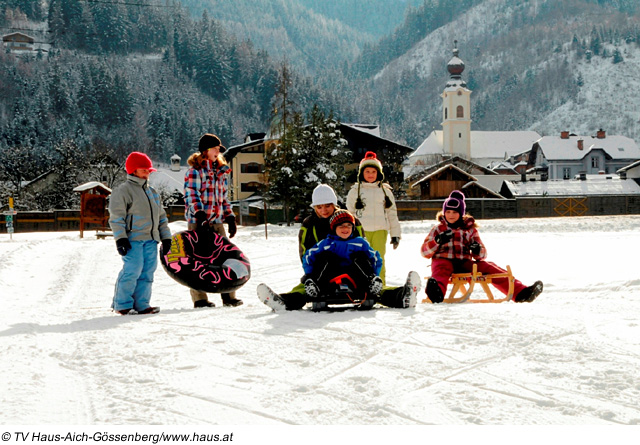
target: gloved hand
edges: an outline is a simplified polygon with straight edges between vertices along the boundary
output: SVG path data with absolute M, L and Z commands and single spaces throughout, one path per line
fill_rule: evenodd
M 162 253 L 166 255 L 167 254 L 169 253 L 171 249 L 172 239 L 164 239 L 161 241 L 162 245 Z
M 393 245 L 394 250 L 397 249 L 398 245 L 399 245 L 400 239 L 399 237 L 392 237 L 390 243 L 391 244 Z
M 237 231 L 237 226 L 235 220 L 235 215 L 231 214 L 225 219 L 225 223 L 229 224 L 228 225 L 228 228 L 229 238 L 233 238 L 235 235 Z
M 477 242 L 472 242 L 469 246 L 470 253 L 473 255 L 479 255 L 481 250 L 481 245 Z
M 118 253 L 122 256 L 125 256 L 131 248 L 131 246 L 130 241 L 126 238 L 123 238 L 116 240 L 117 249 Z
M 198 227 L 203 226 L 207 223 L 207 216 L 205 212 L 201 210 L 196 212 L 194 216 L 196 220 L 196 223 Z
M 442 245 L 448 243 L 453 237 L 453 233 L 451 229 L 446 230 L 446 231 L 439 234 L 435 235 L 435 241 L 440 245 Z
M 358 197 L 355 204 L 355 208 L 358 210 L 360 210 L 364 209 L 364 204 L 362 200 Z

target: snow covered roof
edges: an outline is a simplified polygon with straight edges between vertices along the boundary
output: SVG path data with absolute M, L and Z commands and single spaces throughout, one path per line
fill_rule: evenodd
M 640 166 L 640 160 L 637 161 L 632 163 L 618 170 L 617 173 L 626 172 Z
M 102 189 L 110 193 L 111 193 L 112 190 L 108 187 L 101 183 L 96 181 L 92 181 L 80 185 L 74 188 L 73 191 L 78 192 L 80 192 L 90 190 L 97 187 Z
M 471 131 L 470 139 L 471 151 L 471 156 L 473 159 L 486 158 L 504 158 L 505 154 L 511 156 L 530 150 L 535 142 L 540 139 L 540 135 L 534 131 Z M 434 130 L 412 154 L 411 157 L 438 154 L 443 154 L 443 132 L 440 130 Z
M 345 125 L 358 130 L 369 133 L 375 136 L 380 137 L 380 129 L 379 125 L 371 124 L 362 124 L 346 123 L 342 123 L 342 125 Z
M 169 168 L 157 166 L 157 172 L 152 172 L 149 178 L 149 184 L 159 191 L 166 188 L 169 192 L 177 191 L 183 194 L 184 190 L 184 180 L 186 172 L 189 167 L 187 166 L 181 166 L 179 171 L 174 171 Z
M 449 163 L 425 176 L 416 182 L 411 186 L 412 188 L 417 186 L 421 183 L 428 180 L 433 177 L 437 176 L 441 173 L 449 169 L 452 169 L 457 171 L 463 175 L 468 177 L 470 182 L 479 180 L 474 176 L 467 172 L 466 172 L 455 165 Z
M 557 160 L 579 160 L 585 157 L 588 153 L 594 149 L 601 149 L 613 159 L 640 159 L 640 149 L 633 139 L 624 136 L 616 135 L 608 135 L 604 138 L 599 138 L 591 136 L 576 136 L 572 135 L 564 139 L 559 136 L 546 136 L 541 138 L 538 143 L 546 159 L 550 161 Z M 583 148 L 581 151 L 578 147 L 578 140 L 583 140 Z
M 594 178 L 590 176 L 587 180 L 569 180 L 537 181 L 519 182 L 505 181 L 505 184 L 514 197 L 533 196 L 569 196 L 592 195 L 640 195 L 640 186 L 634 180 L 624 180 L 608 175 L 593 175 L 601 178 Z

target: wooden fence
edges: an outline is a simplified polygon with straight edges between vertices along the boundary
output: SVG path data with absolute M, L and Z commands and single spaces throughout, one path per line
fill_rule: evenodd
M 477 219 L 557 217 L 640 214 L 640 196 L 631 195 L 594 196 L 520 198 L 507 200 L 495 199 L 466 199 L 467 211 Z M 79 231 L 80 210 L 57 210 L 50 212 L 18 212 L 13 218 L 15 232 L 74 231 Z M 438 212 L 442 208 L 443 200 L 398 200 L 397 203 L 399 219 L 404 220 L 433 220 Z M 184 220 L 184 206 L 171 206 L 165 209 L 170 222 Z M 243 225 L 263 224 L 264 214 L 252 208 L 249 215 L 243 217 Z M 282 210 L 268 210 L 269 223 L 280 223 L 282 219 Z M 4 215 L 0 215 L 0 233 L 6 233 L 6 224 Z M 89 231 L 100 229 L 97 225 L 89 225 L 85 230 Z M 238 217 L 238 208 L 235 213 Z

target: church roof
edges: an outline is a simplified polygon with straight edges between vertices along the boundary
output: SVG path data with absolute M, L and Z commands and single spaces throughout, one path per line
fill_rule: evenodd
M 530 149 L 536 141 L 540 139 L 540 135 L 534 131 L 471 131 L 470 137 L 471 153 L 471 159 L 502 158 L 519 154 Z M 411 155 L 411 157 L 438 154 L 444 154 L 443 141 L 443 130 L 434 130 Z

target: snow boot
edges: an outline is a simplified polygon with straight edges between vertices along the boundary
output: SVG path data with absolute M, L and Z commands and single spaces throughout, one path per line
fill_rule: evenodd
M 319 295 L 319 289 L 317 285 L 313 280 L 309 278 L 309 279 L 305 280 L 304 285 L 307 296 L 313 299 L 317 298 Z
M 426 293 L 428 297 L 432 303 L 441 303 L 444 299 L 444 295 L 441 288 L 437 281 L 433 278 L 429 278 L 426 285 Z
M 234 297 L 229 294 L 221 294 L 222 301 L 224 307 L 235 307 L 243 305 L 243 301 Z
M 370 284 L 368 290 L 369 294 L 377 296 L 379 296 L 380 292 L 382 291 L 383 285 L 382 279 L 378 276 L 375 276 L 371 279 Z
M 405 283 L 403 292 L 402 297 L 402 304 L 398 307 L 406 308 L 415 307 L 417 303 L 417 294 L 421 287 L 421 282 L 419 274 L 415 271 L 411 271 L 408 275 L 407 279 Z
M 257 286 L 257 293 L 258 297 L 261 302 L 269 307 L 274 311 L 282 311 L 286 310 L 286 306 L 280 295 L 271 290 L 266 284 L 262 283 Z
M 543 283 L 540 281 L 536 281 L 534 284 L 520 291 L 514 298 L 514 302 L 533 302 L 536 298 L 543 290 Z
M 211 307 L 215 307 L 215 303 L 212 302 L 205 299 L 201 300 L 198 300 L 194 302 L 194 308 L 200 308 Z
M 127 315 L 131 313 L 132 314 L 136 314 L 136 311 L 131 308 L 126 308 L 128 309 L 124 309 L 116 311 L 115 312 L 121 315 Z
M 143 310 L 136 312 L 139 314 L 155 314 L 159 312 L 161 308 L 157 307 L 151 307 L 151 306 Z

